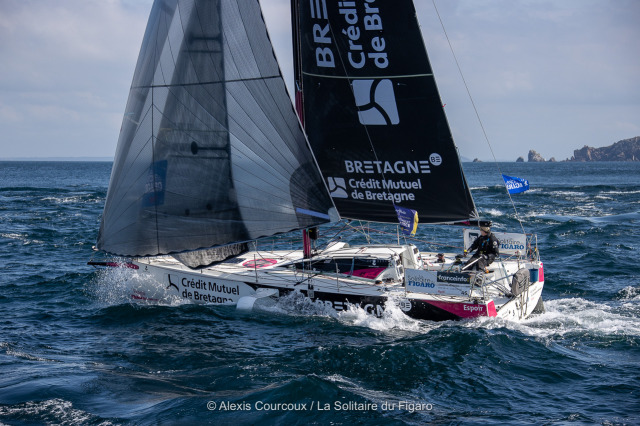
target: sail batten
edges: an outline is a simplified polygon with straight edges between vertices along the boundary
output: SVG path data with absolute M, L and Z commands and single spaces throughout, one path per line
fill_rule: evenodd
M 406 78 L 429 77 L 433 77 L 433 74 L 424 74 L 396 75 L 385 75 L 381 76 L 371 75 L 362 76 L 332 75 L 315 74 L 313 73 L 303 71 L 301 75 L 313 77 L 332 79 L 344 79 L 348 80 L 367 79 L 380 79 L 378 80 L 386 79 L 395 78 L 393 79 Z
M 219 247 L 219 251 L 183 257 L 204 264 L 234 252 L 229 246 L 323 223 L 333 205 L 291 103 L 265 27 L 258 2 L 254 0 L 231 2 L 220 0 L 157 0 L 152 9 L 127 103 L 98 239 L 98 248 L 116 255 L 139 256 L 177 253 Z M 320 212 L 309 216 L 304 211 Z

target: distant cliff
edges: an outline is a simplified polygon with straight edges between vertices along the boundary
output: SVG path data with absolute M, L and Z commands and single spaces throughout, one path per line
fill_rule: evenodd
M 583 162 L 594 161 L 640 161 L 640 135 L 632 138 L 619 141 L 610 146 L 598 148 L 586 146 L 578 150 L 574 150 L 574 154 L 571 158 L 563 161 Z M 547 160 L 534 150 L 530 150 L 528 154 L 528 162 L 553 162 L 557 161 L 553 157 Z M 520 157 L 515 162 L 523 162 L 524 158 Z
M 619 141 L 610 146 L 598 148 L 589 147 L 585 145 L 584 147 L 578 150 L 574 150 L 574 154 L 571 159 L 566 160 L 569 161 L 576 161 L 580 162 L 593 161 L 640 161 L 640 136 L 635 136 L 637 137 Z

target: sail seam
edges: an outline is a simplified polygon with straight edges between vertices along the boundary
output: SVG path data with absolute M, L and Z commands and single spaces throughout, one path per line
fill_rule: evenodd
M 282 76 L 276 75 L 272 76 L 268 76 L 251 78 L 228 80 L 224 81 L 196 82 L 190 83 L 172 84 L 156 85 L 132 86 L 132 89 L 138 89 L 161 88 L 181 87 L 198 86 L 206 85 L 223 84 L 251 81 L 257 81 L 261 80 L 270 79 L 280 78 Z

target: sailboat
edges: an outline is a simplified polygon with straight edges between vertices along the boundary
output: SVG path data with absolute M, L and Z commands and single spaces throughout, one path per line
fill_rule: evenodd
M 257 300 L 296 294 L 315 304 L 338 311 L 361 309 L 380 316 L 392 305 L 414 319 L 443 320 L 478 317 L 526 318 L 541 306 L 544 275 L 534 235 L 495 233 L 501 242 L 501 257 L 484 270 L 469 272 L 455 253 L 421 252 L 415 244 L 399 241 L 389 244 L 350 244 L 337 238 L 318 248 L 317 234 L 326 224 L 359 221 L 397 224 L 400 219 L 409 229 L 421 224 L 481 223 L 459 160 L 422 39 L 412 0 L 380 1 L 292 0 L 295 80 L 294 102 L 289 94 L 270 40 L 258 1 L 253 0 L 155 0 L 136 67 L 122 125 L 97 242 L 97 250 L 119 258 L 115 261 L 90 261 L 91 265 L 123 268 L 150 278 L 133 282 L 130 291 L 132 299 L 150 302 L 179 298 L 196 303 L 231 304 L 250 310 Z M 259 241 L 301 230 L 304 243 L 297 249 L 258 249 Z M 462 230 L 466 248 L 479 232 L 473 227 Z

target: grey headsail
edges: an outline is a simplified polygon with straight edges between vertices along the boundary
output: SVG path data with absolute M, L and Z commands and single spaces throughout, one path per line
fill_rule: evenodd
M 380 222 L 397 222 L 394 205 L 416 210 L 421 223 L 449 222 L 477 217 L 477 212 L 465 179 L 422 38 L 412 0 L 378 0 L 356 1 L 330 0 L 292 0 L 292 11 L 296 73 L 297 105 L 303 105 L 302 119 L 310 142 L 339 213 L 343 217 Z
M 98 248 L 115 255 L 136 256 L 174 253 L 228 245 L 328 222 L 328 212 L 333 206 L 289 97 L 268 36 L 258 0 L 156 0 L 152 9 L 140 53 L 123 121 L 98 239 Z

